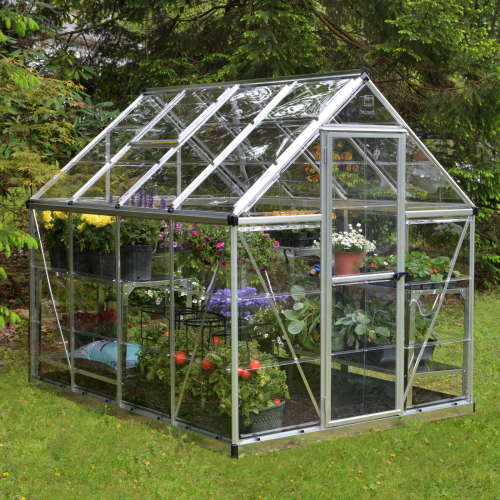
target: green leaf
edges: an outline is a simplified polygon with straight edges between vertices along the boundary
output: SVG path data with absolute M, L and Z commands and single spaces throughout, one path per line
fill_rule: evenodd
M 300 310 L 304 308 L 304 304 L 301 302 L 296 302 L 293 307 L 294 310 L 296 311 Z
M 366 333 L 366 325 L 362 324 L 358 324 L 355 328 L 354 330 L 357 335 L 360 336 Z
M 303 330 L 304 326 L 304 321 L 300 320 L 293 320 L 288 326 L 288 332 L 294 335 L 298 334 Z
M 298 285 L 292 285 L 291 289 L 292 297 L 295 301 L 298 301 L 302 299 L 305 299 L 305 290 L 302 286 Z
M 343 349 L 344 345 L 344 341 L 343 337 L 333 337 L 332 340 L 332 350 L 335 351 L 339 351 Z
M 283 313 L 287 319 L 291 321 L 296 320 L 298 320 L 300 317 L 298 313 L 292 310 L 285 310 Z
M 391 331 L 387 328 L 382 326 L 379 326 L 375 327 L 375 332 L 380 335 L 386 337 L 390 337 L 391 333 Z

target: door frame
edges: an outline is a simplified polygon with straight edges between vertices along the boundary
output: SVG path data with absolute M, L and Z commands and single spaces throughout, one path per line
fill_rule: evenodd
M 321 241 L 330 241 L 332 232 L 333 200 L 333 177 L 332 138 L 391 138 L 397 140 L 397 181 L 396 185 L 397 195 L 396 207 L 397 211 L 397 263 L 395 273 L 377 273 L 377 279 L 392 278 L 397 274 L 405 271 L 406 230 L 406 202 L 405 181 L 407 129 L 400 126 L 352 125 L 327 125 L 322 127 L 320 134 L 321 210 Z M 397 415 L 402 415 L 404 411 L 404 350 L 405 328 L 405 274 L 397 281 L 396 294 L 396 370 L 395 374 L 396 386 L 395 410 L 358 416 L 334 421 L 330 419 L 332 399 L 331 386 L 331 366 L 332 362 L 331 339 L 332 317 L 331 313 L 333 280 L 336 284 L 368 281 L 367 276 L 339 278 L 330 278 L 329 272 L 322 272 L 321 288 L 321 428 L 333 427 L 350 423 L 367 421 Z M 321 245 L 321 269 L 330 270 L 333 262 L 331 245 Z

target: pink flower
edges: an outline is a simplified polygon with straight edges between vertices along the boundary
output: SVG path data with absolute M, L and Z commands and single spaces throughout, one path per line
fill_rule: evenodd
M 279 242 L 277 241 L 274 242 L 274 247 L 276 248 L 280 246 Z
M 167 223 L 163 220 L 161 223 L 162 227 L 165 227 L 163 228 L 167 227 Z
M 201 251 L 203 249 L 203 245 L 199 245 L 197 248 L 198 251 Z
M 190 224 L 189 227 L 190 228 L 192 228 L 196 226 L 194 224 Z
M 210 239 L 208 236 L 204 238 L 204 241 L 208 243 L 209 241 L 210 243 Z
M 242 261 L 241 257 L 239 255 L 237 258 L 238 263 L 241 263 Z
M 177 242 L 174 242 L 173 245 L 174 249 L 175 248 L 178 246 Z
M 266 234 L 266 239 L 269 239 L 270 237 L 270 236 L 267 232 Z
M 220 248 L 224 247 L 225 244 L 222 242 L 217 243 L 217 248 Z
M 165 244 L 164 246 L 164 243 L 160 243 L 159 247 L 162 248 L 164 248 Z
M 160 233 L 158 236 L 158 238 L 161 242 L 163 239 L 163 234 Z
M 224 268 L 228 267 L 227 266 L 227 262 L 226 261 L 222 261 L 221 263 L 221 267 Z
M 192 234 L 194 235 L 192 236 L 197 236 L 198 234 L 197 230 L 194 230 Z
M 214 254 L 219 255 L 223 252 L 219 249 L 214 252 L 216 253 Z

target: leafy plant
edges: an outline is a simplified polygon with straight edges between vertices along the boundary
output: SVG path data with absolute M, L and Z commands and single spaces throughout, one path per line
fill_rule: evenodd
M 158 240 L 158 231 L 159 225 L 158 221 L 151 219 L 130 217 L 128 218 L 123 218 L 120 225 L 121 237 L 121 245 L 152 245 L 156 248 Z
M 285 326 L 290 334 L 297 335 L 297 340 L 304 348 L 315 351 L 320 350 L 320 296 L 317 295 L 306 298 L 304 286 L 296 285 L 292 285 L 291 290 L 292 297 L 295 302 L 292 309 L 286 309 L 282 312 L 286 318 Z
M 44 211 L 42 216 L 43 222 L 43 238 L 46 249 L 49 249 L 58 246 L 68 247 L 69 243 L 69 235 L 68 212 L 53 211 Z
M 73 232 L 75 248 L 82 250 L 85 249 L 95 252 L 101 251 L 108 253 L 112 252 L 115 248 L 115 217 L 110 216 L 87 214 L 75 214 L 74 219 L 74 230 Z

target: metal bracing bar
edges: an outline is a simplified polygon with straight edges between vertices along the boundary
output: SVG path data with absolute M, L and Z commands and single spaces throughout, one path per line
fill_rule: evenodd
M 412 225 L 435 224 L 446 223 L 462 223 L 466 222 L 467 218 L 456 218 L 454 219 L 423 219 L 407 220 L 406 223 L 407 226 Z
M 322 429 L 326 428 L 331 418 L 331 352 L 332 316 L 332 285 L 328 277 L 333 264 L 332 259 L 332 250 L 331 245 L 323 244 L 320 248 L 321 269 L 325 270 L 320 280 L 321 295 L 320 300 L 320 319 L 321 369 L 320 373 L 321 399 L 322 405 L 320 417 Z M 321 241 L 331 241 L 333 228 L 332 217 L 333 193 L 331 187 L 333 180 L 332 141 L 332 135 L 322 131 L 320 140 L 321 150 L 327 153 L 321 155 L 320 163 L 322 180 L 320 185 L 321 211 L 325 215 L 321 219 Z
M 172 208 L 176 209 L 196 188 L 200 186 L 205 179 L 249 136 L 252 131 L 257 128 L 268 115 L 290 92 L 296 86 L 296 81 L 290 85 L 283 87 L 278 93 L 262 110 L 251 123 L 246 126 L 231 142 L 214 160 L 212 164 L 206 167 L 204 171 L 192 182 L 172 204 Z
M 469 256 L 469 282 L 468 307 L 468 335 L 470 340 L 468 342 L 468 364 L 467 368 L 468 382 L 468 398 L 469 402 L 473 402 L 473 356 L 474 348 L 473 350 L 474 334 L 474 275 L 475 253 L 475 216 L 472 216 L 470 220 L 470 233 Z
M 309 215 L 301 215 L 279 216 L 259 217 L 260 216 L 252 217 L 238 217 L 238 225 L 250 225 L 265 224 L 266 226 L 272 224 L 276 224 L 292 222 L 298 223 L 307 222 L 318 222 L 322 220 L 321 214 L 313 214 Z
M 184 393 L 195 358 L 204 326 L 206 317 L 212 298 L 212 291 L 215 285 L 220 266 L 224 258 L 225 252 L 228 245 L 229 236 L 225 239 L 223 250 L 219 259 L 210 283 L 207 289 L 206 296 L 208 296 L 207 304 L 205 305 L 199 328 L 196 334 L 192 353 L 180 393 L 175 408 L 175 413 L 173 414 L 173 418 L 177 418 L 178 411 L 180 407 Z M 173 239 L 171 235 L 169 233 L 169 239 Z M 175 351 L 175 343 L 174 345 L 174 353 Z
M 401 126 L 406 128 L 411 137 L 422 150 L 433 164 L 438 167 L 443 176 L 447 179 L 450 184 L 456 191 L 465 203 L 471 207 L 475 206 L 454 180 L 440 164 L 428 149 L 401 117 L 371 80 L 366 83 L 368 87 L 381 102 L 389 112 L 391 115 Z
M 269 288 L 264 280 L 250 248 L 243 235 L 240 231 L 239 236 L 241 241 L 251 261 L 255 271 L 268 298 L 272 309 L 275 315 L 284 337 L 290 350 L 290 352 L 296 365 L 316 411 L 319 417 L 321 418 L 321 413 L 300 363 L 295 352 L 293 345 L 289 338 L 288 334 L 280 316 L 274 300 L 273 294 L 271 294 Z
M 451 261 L 449 271 L 439 298 L 439 302 L 430 325 L 427 332 L 419 354 L 413 365 L 412 373 L 409 377 L 408 383 L 405 391 L 403 400 L 405 400 L 412 385 L 421 359 L 430 336 L 433 330 L 443 303 L 444 299 L 454 268 L 459 253 L 467 230 L 471 220 L 467 220 L 462 232 L 458 243 Z
M 39 242 L 40 249 L 42 257 L 46 275 L 48 283 L 49 291 L 56 318 L 57 323 L 61 336 L 69 368 L 72 366 L 67 348 L 64 336 L 60 322 L 59 317 L 57 310 L 55 301 L 52 290 L 51 284 L 44 252 L 42 242 L 40 231 L 36 215 L 33 217 L 35 224 Z
M 111 144 L 110 131 L 108 130 L 106 134 L 105 155 L 105 160 L 107 164 L 110 161 L 111 157 Z M 111 181 L 111 175 L 109 169 L 106 173 L 105 196 L 108 201 L 110 199 L 109 198 L 111 186 L 110 187 Z
M 179 143 L 176 147 L 171 149 L 145 174 L 137 181 L 135 185 L 128 190 L 118 201 L 118 205 L 122 205 L 126 203 L 132 195 L 160 169 L 163 165 L 167 161 L 182 148 L 182 147 L 214 113 L 228 101 L 237 91 L 239 87 L 237 85 L 228 89 L 213 103 L 198 116 L 179 136 Z
M 34 195 L 33 194 L 32 199 L 39 199 L 59 178 L 62 174 L 68 172 L 73 166 L 76 163 L 86 154 L 99 142 L 105 137 L 107 133 L 111 130 L 137 107 L 144 98 L 144 94 L 141 94 L 138 98 L 117 117 L 86 146 L 57 174 Z
M 231 294 L 231 389 L 231 440 L 232 444 L 237 444 L 239 440 L 239 391 L 238 368 L 239 357 L 238 354 L 238 344 L 239 336 L 238 327 L 239 323 L 238 318 L 238 275 L 237 271 L 238 267 L 238 228 L 235 226 L 230 226 L 230 240 L 231 244 L 230 259 L 230 268 L 231 272 L 230 276 Z
M 392 191 L 397 194 L 396 188 L 393 184 L 391 180 L 382 172 L 376 163 L 372 161 L 372 160 L 363 150 L 358 144 L 354 138 L 348 138 L 349 141 L 354 147 L 359 154 L 365 157 L 365 159 L 370 166 L 380 177 L 382 179 L 387 183 Z M 331 120 L 338 124 L 338 121 L 334 118 Z
M 381 272 L 377 273 L 359 274 L 354 275 L 350 275 L 338 277 L 331 277 L 331 284 L 334 286 L 343 284 L 358 283 L 363 283 L 373 281 L 379 281 L 393 279 L 396 273 L 388 272 Z
M 341 108 L 348 99 L 364 85 L 364 81 L 360 77 L 344 85 L 320 114 L 317 120 L 310 123 L 295 140 L 277 160 L 241 198 L 234 207 L 234 213 L 237 215 L 247 211 L 256 201 L 269 187 L 274 181 L 277 175 L 318 132 L 325 122 Z
M 119 160 L 132 149 L 131 143 L 140 140 L 145 135 L 184 97 L 185 92 L 182 92 L 177 95 L 169 102 L 165 106 L 148 124 L 138 131 L 132 140 L 121 149 L 90 179 L 76 192 L 72 198 L 72 201 L 76 201 L 80 197 L 101 178 L 104 173 L 108 173 Z
M 407 135 L 405 130 L 400 135 L 397 141 L 397 191 L 396 189 L 397 200 L 396 227 L 397 225 L 396 272 L 405 272 L 406 238 L 405 210 L 406 202 L 406 178 L 405 174 L 406 162 L 406 139 Z M 403 274 L 403 278 L 396 282 L 396 365 L 395 370 L 396 408 L 403 414 L 405 398 L 403 395 L 404 387 L 404 377 L 405 371 L 404 360 L 405 338 L 405 278 Z

